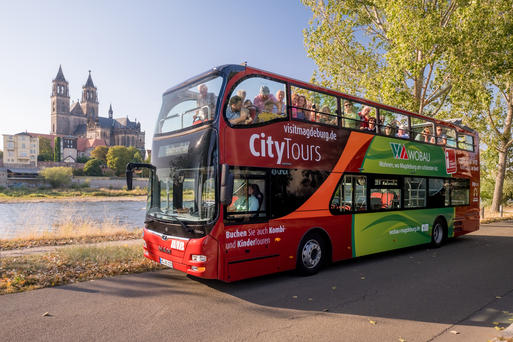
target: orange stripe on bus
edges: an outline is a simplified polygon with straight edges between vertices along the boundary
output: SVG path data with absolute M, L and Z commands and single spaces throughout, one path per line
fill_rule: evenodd
M 326 180 L 308 200 L 295 211 L 279 219 L 297 219 L 309 217 L 317 217 L 330 215 L 329 211 L 325 209 L 329 207 L 329 202 L 336 186 L 340 178 L 340 173 L 344 172 L 349 164 L 355 157 L 359 153 L 361 148 L 372 140 L 373 136 L 372 135 L 356 132 L 352 132 L 343 151 L 343 152 L 332 171 Z M 314 212 L 316 211 L 323 211 L 321 212 Z

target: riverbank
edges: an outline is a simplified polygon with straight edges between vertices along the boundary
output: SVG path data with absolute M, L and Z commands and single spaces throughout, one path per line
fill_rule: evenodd
M 145 272 L 162 269 L 162 266 L 145 258 L 141 251 L 141 246 L 125 244 L 120 246 L 75 246 L 63 248 L 56 251 L 42 254 L 0 258 L 0 295 L 71 283 L 96 279 L 124 274 Z
M 0 203 L 33 202 L 41 202 L 50 201 L 54 202 L 59 201 L 109 201 L 132 200 L 140 201 L 144 199 L 147 194 L 147 189 L 135 189 L 130 191 L 126 190 L 108 189 L 103 188 L 99 189 L 82 188 L 78 189 L 32 189 L 24 188 L 22 189 L 4 189 L 0 190 Z

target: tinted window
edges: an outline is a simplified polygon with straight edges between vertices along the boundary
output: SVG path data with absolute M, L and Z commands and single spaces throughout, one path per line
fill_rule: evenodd
M 451 206 L 464 205 L 469 205 L 469 179 L 451 179 Z
M 444 207 L 450 205 L 449 180 L 447 179 L 442 179 L 430 178 L 428 184 L 429 182 L 428 197 L 428 207 L 433 208 Z
M 283 216 L 292 212 L 301 206 L 319 187 L 325 180 L 330 172 L 306 170 L 271 169 L 271 192 L 272 196 L 271 211 L 271 217 L 275 218 Z
M 384 110 L 380 110 L 380 116 L 379 123 L 382 134 L 390 136 L 408 139 L 410 136 L 408 120 L 408 116 Z

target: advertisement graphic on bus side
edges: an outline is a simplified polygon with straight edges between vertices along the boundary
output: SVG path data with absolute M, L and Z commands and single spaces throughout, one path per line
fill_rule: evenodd
M 418 175 L 427 176 L 447 176 L 453 169 L 448 169 L 449 163 L 446 163 L 446 156 L 442 147 L 434 145 L 423 144 L 384 137 L 376 136 L 373 139 L 367 151 L 362 167 L 362 172 L 389 173 L 403 175 L 407 175 L 413 172 Z

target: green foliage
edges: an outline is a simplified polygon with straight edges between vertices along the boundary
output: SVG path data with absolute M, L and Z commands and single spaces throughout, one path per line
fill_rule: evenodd
M 0 159 L 3 159 L 3 152 L 4 151 L 0 150 Z
M 61 142 L 61 138 L 59 137 L 55 137 L 54 140 L 54 159 L 52 159 L 56 162 L 60 162 L 61 160 L 61 148 L 60 150 Z
M 451 87 L 449 74 L 445 64 L 446 53 L 451 44 L 460 37 L 454 13 L 462 1 L 442 2 L 411 0 L 328 1 L 302 0 L 303 4 L 312 10 L 313 16 L 304 32 L 304 41 L 308 56 L 316 63 L 318 70 L 313 76 L 313 80 L 331 88 L 362 96 L 423 114 L 434 115 L 444 106 Z
M 77 163 L 85 163 L 91 159 L 92 158 L 89 158 L 85 156 L 81 156 L 77 157 Z
M 142 162 L 142 158 L 140 152 L 134 147 L 114 146 L 109 149 L 107 156 L 107 166 L 113 170 L 117 176 L 123 176 L 126 170 L 126 165 L 130 162 Z
M 71 183 L 72 173 L 72 169 L 69 167 L 52 167 L 50 168 L 46 168 L 39 172 L 49 184 L 54 188 L 60 187 L 67 186 Z
M 84 171 L 85 175 L 90 176 L 102 176 L 102 171 L 101 167 L 103 163 L 101 160 L 96 159 L 92 159 L 88 161 L 87 161 L 84 166 Z
M 84 176 L 85 174 L 83 169 L 76 167 L 78 168 L 73 168 L 72 174 L 74 175 L 72 176 Z
M 105 164 L 107 161 L 107 155 L 109 148 L 105 146 L 97 146 L 91 153 L 91 157 L 104 162 Z
M 51 146 L 51 141 L 48 139 L 43 137 L 39 137 L 39 149 L 38 160 L 41 161 L 53 161 L 54 156 L 54 152 Z

